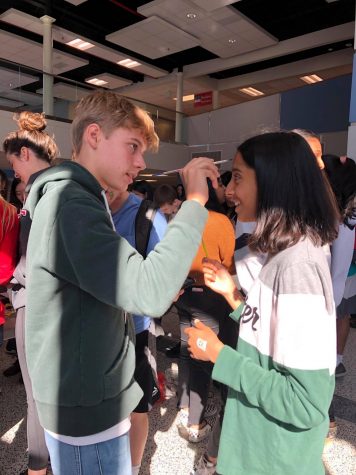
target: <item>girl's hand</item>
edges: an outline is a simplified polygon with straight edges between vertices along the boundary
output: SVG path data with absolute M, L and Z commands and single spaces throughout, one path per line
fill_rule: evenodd
M 211 328 L 203 324 L 203 323 L 196 319 L 194 322 L 194 327 L 185 329 L 185 333 L 188 335 L 188 349 L 191 353 L 191 357 L 197 359 L 204 361 L 210 361 L 215 362 L 220 352 L 224 345 L 218 338 Z
M 232 277 L 224 266 L 219 262 L 215 260 L 204 258 L 202 262 L 205 285 L 214 291 L 224 296 L 225 298 L 233 309 L 237 308 L 244 300 L 244 299 L 239 292 Z

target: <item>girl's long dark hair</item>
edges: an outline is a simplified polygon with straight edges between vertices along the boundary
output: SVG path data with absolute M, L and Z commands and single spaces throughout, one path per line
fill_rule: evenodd
M 335 195 L 338 204 L 342 219 L 344 220 L 354 215 L 355 209 L 356 183 L 356 163 L 351 158 L 345 157 L 340 157 L 336 155 L 329 154 L 321 156 L 325 165 L 325 172 L 328 177 L 331 186 Z
M 301 238 L 309 237 L 315 245 L 319 246 L 333 241 L 337 236 L 339 216 L 337 204 L 327 179 L 318 167 L 315 157 L 307 143 L 300 135 L 292 132 L 275 132 L 260 135 L 249 139 L 239 146 L 238 150 L 246 164 L 255 171 L 258 191 L 257 223 L 255 231 L 250 238 L 249 245 L 252 250 L 258 252 L 275 254 L 297 243 Z
M 220 213 L 225 214 L 225 211 L 222 205 L 219 201 L 215 190 L 210 179 L 209 178 L 207 179 L 208 185 L 208 189 L 209 193 L 208 196 L 208 200 L 205 205 L 205 206 L 208 210 L 213 211 Z

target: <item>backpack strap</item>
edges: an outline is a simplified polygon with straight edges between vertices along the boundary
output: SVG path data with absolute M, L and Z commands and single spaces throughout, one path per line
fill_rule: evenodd
M 136 249 L 145 259 L 147 255 L 147 248 L 153 223 L 157 210 L 153 205 L 153 203 L 149 200 L 142 200 L 138 211 L 136 215 L 135 222 L 135 235 Z

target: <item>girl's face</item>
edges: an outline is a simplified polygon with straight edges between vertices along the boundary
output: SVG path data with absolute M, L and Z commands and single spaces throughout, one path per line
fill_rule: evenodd
M 317 164 L 322 171 L 325 167 L 324 163 L 322 159 L 322 147 L 321 143 L 319 139 L 315 137 L 308 137 L 304 139 L 307 141 L 315 156 L 317 161 Z
M 238 152 L 233 162 L 232 177 L 227 189 L 227 193 L 232 199 L 235 205 L 239 221 L 244 222 L 252 222 L 256 220 L 257 208 L 257 184 L 255 171 L 247 165 L 243 159 L 242 155 Z
M 219 179 L 218 182 L 218 188 L 215 189 L 216 196 L 219 203 L 222 204 L 226 201 L 225 194 L 225 188 L 221 181 Z
M 28 158 L 29 154 L 29 149 L 26 147 L 22 147 L 19 155 L 13 154 L 7 154 L 7 157 L 6 157 L 14 172 L 15 177 L 21 180 L 25 184 L 27 184 L 29 178 L 33 172 L 31 167 L 31 163 Z
M 24 203 L 25 199 L 25 185 L 23 182 L 19 182 L 16 187 L 15 190 L 15 194 L 17 199 L 22 203 Z

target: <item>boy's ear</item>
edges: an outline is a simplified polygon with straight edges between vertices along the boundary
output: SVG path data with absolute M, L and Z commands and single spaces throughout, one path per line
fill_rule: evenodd
M 102 131 L 99 125 L 95 123 L 93 123 L 88 125 L 85 131 L 85 136 L 86 140 L 90 147 L 94 149 L 96 149 L 101 139 L 102 135 Z

